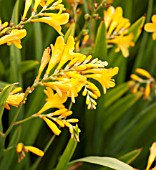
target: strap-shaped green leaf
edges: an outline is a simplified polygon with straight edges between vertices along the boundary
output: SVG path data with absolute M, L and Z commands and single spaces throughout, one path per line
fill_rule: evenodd
M 104 106 L 105 108 L 108 107 L 118 99 L 126 92 L 127 92 L 129 88 L 127 82 L 122 84 L 121 84 L 117 86 L 109 91 L 108 89 L 108 91 L 105 95 L 104 100 Z
M 68 29 L 64 37 L 65 42 L 67 42 L 68 37 L 70 36 L 74 36 L 75 34 L 75 23 L 72 23 Z
M 106 131 L 110 128 L 115 121 L 119 120 L 122 115 L 142 96 L 142 94 L 140 91 L 138 94 L 137 92 L 134 96 L 134 94 L 130 94 L 125 97 L 121 99 L 117 102 L 111 107 L 108 109 L 105 116 L 106 116 L 105 119 L 105 123 L 103 127 L 103 130 Z
M 94 156 L 91 156 L 87 157 L 79 159 L 76 160 L 71 162 L 70 164 L 72 164 L 78 162 L 85 162 L 99 165 L 104 166 L 117 170 L 133 170 L 133 167 L 132 167 L 121 161 L 115 158 L 109 157 L 102 157 Z
M 71 158 L 76 148 L 77 144 L 77 142 L 71 138 L 70 139 L 61 157 L 62 158 L 60 158 L 55 170 L 65 170 L 67 166 L 67 165 Z
M 21 75 L 22 74 L 23 74 L 35 68 L 39 63 L 38 61 L 32 60 L 25 60 L 27 61 L 22 61 L 20 64 Z
M 143 25 L 145 21 L 145 17 L 144 16 L 140 18 L 130 27 L 129 31 L 128 29 L 128 34 L 131 33 L 133 33 L 134 37 L 133 36 L 133 41 L 136 42 L 140 35 L 142 30 Z
M 135 160 L 139 155 L 141 153 L 142 149 L 136 149 L 132 151 L 127 153 L 120 157 L 119 158 L 120 160 L 125 162 L 125 163 L 129 164 Z
M 106 30 L 105 23 L 102 21 L 99 26 L 98 29 L 96 37 L 95 45 L 94 50 L 93 56 L 94 58 L 98 58 L 102 60 L 106 59 L 107 55 L 107 49 L 106 34 Z

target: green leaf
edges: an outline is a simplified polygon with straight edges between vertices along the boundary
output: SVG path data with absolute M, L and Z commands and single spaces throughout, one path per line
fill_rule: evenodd
M 4 152 L 3 158 L 0 164 L 0 168 L 3 169 L 7 170 L 11 169 L 11 165 L 16 163 L 14 162 L 15 158 L 17 160 L 15 149 L 16 146 L 19 141 L 21 133 L 21 129 L 22 131 L 21 127 L 18 127 L 11 138 L 9 142 L 8 149 L 7 148 Z M 10 148 L 12 149 L 9 149 Z
M 75 23 L 73 22 L 68 29 L 64 37 L 65 42 L 67 42 L 68 37 L 70 36 L 74 36 L 75 34 Z
M 74 139 L 70 138 L 70 139 L 61 157 L 60 158 L 55 170 L 65 170 L 67 166 L 67 165 L 71 158 L 76 148 L 77 144 L 77 143 Z
M 20 64 L 20 68 L 21 74 L 23 74 L 35 68 L 39 63 L 38 61 L 32 60 L 25 60 L 27 61 L 22 61 Z
M 125 97 L 121 99 L 117 102 L 111 107 L 108 109 L 107 110 L 106 114 L 104 115 L 105 117 L 105 124 L 103 126 L 103 130 L 106 131 L 111 127 L 113 123 L 114 123 L 118 120 L 119 120 L 122 115 L 139 99 L 142 95 L 142 93 L 141 92 L 134 94 L 130 94 Z
M 22 79 L 21 74 L 19 70 L 19 65 L 21 61 L 21 54 L 19 49 L 18 49 L 12 44 L 10 47 L 10 82 L 12 83 L 16 82 L 20 82 L 20 85 L 22 85 Z M 20 3 L 20 0 L 17 0 L 13 10 L 12 18 L 11 20 L 16 23 L 18 23 L 18 16 L 20 15 L 18 15 Z
M 98 58 L 102 60 L 106 59 L 107 55 L 107 49 L 106 34 L 106 30 L 105 23 L 102 21 L 99 26 L 98 29 L 96 37 L 95 45 L 94 49 L 94 53 L 93 54 L 94 58 Z
M 133 41 L 136 42 L 140 35 L 142 30 L 143 25 L 145 21 L 145 17 L 144 16 L 140 18 L 130 27 L 129 31 L 128 29 L 128 34 L 133 33 L 134 37 L 133 36 Z
M 108 107 L 117 100 L 126 92 L 128 91 L 129 87 L 128 88 L 128 83 L 127 82 L 122 84 L 121 84 L 110 90 L 107 90 L 109 91 L 105 94 L 104 101 L 104 106 L 105 108 Z
M 99 165 L 104 166 L 117 170 L 133 170 L 133 167 L 132 167 L 121 161 L 115 158 L 109 157 L 102 157 L 94 156 L 91 156 L 87 157 L 75 160 L 69 163 L 72 164 L 73 164 L 77 162 L 85 162 Z
M 8 98 L 9 94 L 13 87 L 13 85 L 9 85 L 4 89 L 3 90 L 0 94 L 0 130 L 2 134 L 3 132 L 2 118 L 6 102 L 7 98 Z M 0 138 L 0 148 L 1 150 L 4 146 L 4 137 L 3 139 L 1 135 Z
M 12 85 L 9 85 L 4 89 L 3 90 L 0 94 L 0 121 L 2 118 L 3 113 L 7 98 L 8 98 L 9 94 L 13 87 L 13 83 Z
M 141 152 L 143 150 L 141 149 L 137 149 L 135 150 L 134 150 L 130 152 L 129 152 L 124 155 L 118 158 L 120 159 L 120 160 L 125 162 L 125 163 L 129 164 L 135 160 Z
M 6 86 L 10 84 L 8 82 L 0 81 L 0 90 L 1 90 Z

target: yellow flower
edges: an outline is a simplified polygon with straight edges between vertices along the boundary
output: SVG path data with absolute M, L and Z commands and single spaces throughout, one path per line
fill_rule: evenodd
M 151 147 L 150 150 L 150 155 L 149 156 L 147 165 L 146 170 L 149 170 L 156 157 L 156 142 L 154 142 Z
M 112 36 L 119 35 L 126 33 L 128 28 L 129 28 L 130 24 L 129 19 L 123 17 L 122 14 L 123 16 L 123 11 L 121 7 L 117 7 L 116 9 L 112 6 L 111 6 L 105 11 L 104 12 L 104 20 L 106 25 L 107 33 L 108 35 L 106 36 L 110 37 L 112 34 Z
M 23 99 L 25 94 L 23 93 L 18 93 L 16 94 L 10 94 L 7 99 L 6 102 L 6 106 L 5 107 L 9 110 L 10 110 L 10 106 L 9 105 L 13 106 L 18 107 L 20 103 L 21 103 Z
M 61 98 L 63 94 L 65 94 L 69 97 L 71 97 L 73 103 L 75 103 L 75 98 L 76 96 L 77 98 L 78 94 L 82 88 L 86 83 L 86 77 L 79 75 L 79 77 L 75 78 L 69 78 L 71 79 L 65 78 L 61 78 L 61 80 L 59 81 L 52 82 L 42 83 L 44 86 L 50 87 L 57 91 L 58 94 Z M 59 78 L 57 79 L 59 80 Z M 77 86 L 78 85 L 80 86 Z
M 153 40 L 156 40 L 156 15 L 153 15 L 152 18 L 152 23 L 149 23 L 145 24 L 145 25 L 144 29 L 148 32 L 153 32 L 152 36 Z
M 48 67 L 46 71 L 46 75 L 48 75 L 53 67 L 60 61 L 64 50 L 65 45 L 64 40 L 62 36 L 59 36 L 56 40 L 54 47 L 52 44 L 51 46 L 52 52 L 52 56 L 48 65 Z
M 20 49 L 21 47 L 22 49 L 21 43 L 21 39 L 25 37 L 26 35 L 26 30 L 25 29 L 17 30 L 19 29 L 16 29 L 12 30 L 9 34 L 4 36 L 0 38 L 0 45 L 7 43 L 7 45 L 11 45 L 13 43 L 16 47 Z
M 60 35 L 64 35 L 63 34 L 61 31 L 61 25 L 63 25 L 67 23 L 69 19 L 69 15 L 68 13 L 58 14 L 51 13 L 49 14 L 44 14 L 49 16 L 35 19 L 31 19 L 31 22 L 42 22 L 47 24 L 54 28 Z
M 18 160 L 19 162 L 25 158 L 25 152 L 29 152 L 29 151 L 37 155 L 42 157 L 43 155 L 44 157 L 44 152 L 41 150 L 35 147 L 31 146 L 24 146 L 24 144 L 22 143 L 18 143 L 16 147 L 16 152 L 18 155 Z
M 121 50 L 122 53 L 124 57 L 128 57 L 129 56 L 129 52 L 128 49 L 131 45 L 132 48 L 134 46 L 134 42 L 132 41 L 133 37 L 133 34 L 130 34 L 126 36 L 120 35 L 122 36 L 117 36 L 113 39 L 107 40 L 108 43 L 116 44 L 117 46 L 116 50 L 115 51 L 115 52 L 119 52 Z
M 61 133 L 60 129 L 55 125 L 57 124 L 54 123 L 49 119 L 44 116 L 42 118 L 46 123 L 55 135 L 59 135 Z
M 115 85 L 115 83 L 113 79 L 112 78 L 113 76 L 117 74 L 119 69 L 117 68 L 119 67 L 114 67 L 116 68 L 105 69 L 103 69 L 102 68 L 101 73 L 97 74 L 92 74 L 86 75 L 86 77 L 95 79 L 96 80 L 101 84 L 103 88 L 104 94 L 106 93 L 106 89 L 110 89 L 108 88 L 116 86 Z
M 23 14 L 22 19 L 26 19 L 25 18 L 30 7 L 32 3 L 32 0 L 26 0 L 25 3 L 24 13 Z
M 64 93 L 62 93 L 62 97 L 61 97 L 56 93 L 55 95 L 52 89 L 48 87 L 47 87 L 45 91 L 44 91 L 48 98 L 47 97 L 46 102 L 45 104 L 37 114 L 40 114 L 47 110 L 51 108 L 57 108 L 61 109 L 65 108 L 63 104 L 67 99 L 67 95 Z

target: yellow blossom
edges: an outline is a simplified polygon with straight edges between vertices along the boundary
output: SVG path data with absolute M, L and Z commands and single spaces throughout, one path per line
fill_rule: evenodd
M 0 21 L 0 32 L 2 30 L 8 26 L 8 22 L 4 22 L 3 25 L 1 19 Z
M 61 133 L 60 129 L 55 125 L 57 124 L 54 123 L 49 119 L 44 116 L 42 118 L 46 123 L 55 135 L 59 135 Z
M 156 142 L 154 142 L 151 147 L 150 150 L 150 155 L 149 156 L 147 165 L 146 170 L 149 170 L 156 157 Z
M 50 48 L 49 47 L 45 49 L 41 60 L 41 64 L 39 69 L 38 74 L 36 78 L 36 80 L 39 80 L 40 77 L 42 72 L 43 72 L 44 69 L 47 65 L 50 59 Z
M 156 40 L 156 15 L 153 15 L 152 18 L 152 23 L 149 23 L 145 24 L 145 25 L 144 29 L 148 32 L 153 32 L 152 36 L 153 40 Z
M 7 99 L 6 102 L 6 106 L 5 107 L 9 110 L 10 110 L 10 106 L 9 105 L 13 106 L 18 107 L 20 103 L 21 103 L 23 99 L 25 94 L 23 93 L 18 93 L 16 94 L 10 94 Z
M 116 68 L 105 69 L 101 70 L 101 73 L 97 74 L 90 74 L 86 75 L 86 77 L 95 79 L 96 80 L 101 84 L 103 88 L 104 94 L 106 93 L 106 89 L 110 89 L 108 88 L 116 86 L 115 85 L 115 83 L 113 79 L 112 78 L 113 76 L 117 74 L 119 69 L 117 68 L 119 67 L 114 67 Z
M 55 95 L 52 89 L 48 87 L 47 87 L 45 91 L 44 91 L 48 98 L 47 97 L 46 102 L 45 104 L 37 114 L 40 114 L 47 110 L 51 108 L 57 108 L 61 109 L 65 108 L 63 104 L 67 99 L 67 95 L 64 93 L 62 93 L 62 97 L 61 97 L 56 93 Z
M 20 30 L 16 29 L 13 29 L 9 34 L 4 36 L 0 38 L 0 45 L 7 43 L 7 45 L 11 45 L 13 43 L 16 47 L 20 49 L 21 47 L 22 49 L 21 43 L 21 39 L 25 37 L 26 35 L 26 30 L 24 29 Z
M 117 36 L 113 39 L 107 40 L 108 43 L 116 44 L 117 46 L 116 50 L 115 51 L 115 52 L 119 52 L 121 50 L 122 53 L 124 57 L 128 57 L 129 56 L 129 52 L 128 49 L 131 45 L 132 48 L 134 46 L 134 42 L 132 41 L 133 37 L 133 34 L 130 34 L 126 36 L 120 35 L 122 36 Z
M 37 8 L 41 2 L 43 0 L 35 0 L 33 11 L 36 12 Z
M 26 0 L 25 3 L 24 13 L 23 14 L 22 19 L 26 19 L 25 18 L 30 7 L 32 3 L 32 0 Z
M 68 13 L 58 14 L 50 13 L 49 16 L 45 17 L 38 18 L 34 19 L 31 19 L 31 22 L 42 22 L 47 24 L 54 28 L 60 35 L 64 35 L 63 34 L 61 31 L 61 25 L 63 25 L 67 23 L 69 19 L 69 15 Z
M 69 78 L 71 79 L 66 78 L 62 78 L 62 80 L 61 81 L 57 81 L 53 82 L 41 83 L 45 86 L 50 87 L 57 91 L 58 95 L 61 97 L 63 96 L 61 95 L 65 93 L 68 97 L 71 97 L 73 103 L 75 103 L 75 97 L 79 96 L 78 95 L 78 94 L 82 88 L 86 83 L 86 77 L 79 75 L 81 77 L 73 78 Z M 77 86 L 78 85 L 80 86 Z
M 46 71 L 46 75 L 48 75 L 53 67 L 60 61 L 64 50 L 65 45 L 64 40 L 62 36 L 59 36 L 56 40 L 54 47 L 53 45 L 51 45 L 52 53 L 50 61 L 48 65 L 48 67 Z
M 112 6 L 111 6 L 106 10 L 104 12 L 104 20 L 105 22 L 108 35 L 108 36 L 115 35 L 120 35 L 126 33 L 126 32 L 130 25 L 129 19 L 123 17 L 123 11 L 121 7 L 117 7 L 116 9 Z

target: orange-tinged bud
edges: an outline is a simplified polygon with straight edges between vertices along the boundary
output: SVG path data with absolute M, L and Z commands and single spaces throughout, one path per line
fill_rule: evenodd
M 141 68 L 137 68 L 136 70 L 136 74 L 137 73 L 150 79 L 151 78 L 152 78 L 151 74 L 145 70 Z

